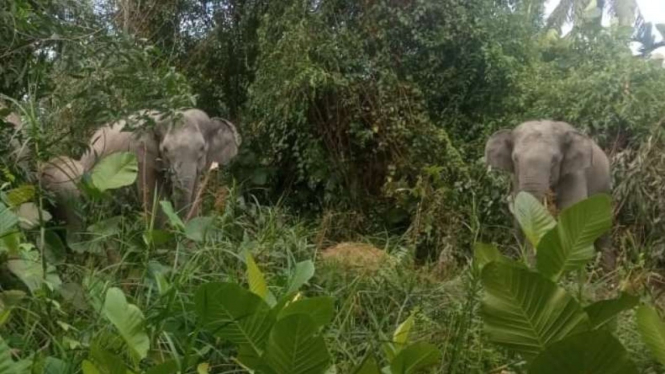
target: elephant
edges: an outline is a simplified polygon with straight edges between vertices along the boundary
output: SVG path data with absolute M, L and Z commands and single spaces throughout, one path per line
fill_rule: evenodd
M 241 139 L 234 124 L 222 118 L 210 118 L 204 111 L 197 109 L 186 109 L 169 116 L 153 110 L 143 110 L 117 122 L 104 126 L 96 131 L 90 140 L 90 150 L 83 155 L 81 162 L 85 170 L 90 170 L 101 157 L 117 152 L 128 151 L 136 154 L 138 161 L 138 174 L 137 183 L 146 214 L 151 214 L 153 195 L 156 191 L 158 197 L 165 192 L 174 197 L 174 206 L 182 218 L 197 214 L 197 204 L 193 204 L 198 190 L 199 177 L 208 170 L 213 162 L 226 166 L 237 154 Z M 137 131 L 130 131 L 128 124 L 135 123 L 139 125 Z M 154 122 L 152 126 L 145 126 L 149 122 Z
M 81 222 L 77 209 L 80 205 L 80 200 L 81 196 L 78 184 L 84 172 L 83 166 L 79 161 L 66 156 L 58 156 L 51 159 L 39 167 L 39 178 L 44 189 L 52 193 L 54 198 L 53 217 L 57 220 L 65 223 L 68 234 L 73 234 L 77 235 L 81 228 Z
M 555 203 L 558 210 L 564 209 L 594 194 L 611 192 L 610 162 L 606 154 L 592 139 L 578 131 L 568 123 L 546 120 L 525 122 L 512 129 L 497 130 L 488 140 L 485 149 L 486 162 L 492 167 L 512 174 L 512 182 L 513 196 L 522 191 L 528 192 L 541 202 L 550 189 L 555 195 Z M 602 268 L 608 272 L 615 268 L 615 256 L 610 247 L 610 237 L 606 234 L 595 243 L 602 251 Z

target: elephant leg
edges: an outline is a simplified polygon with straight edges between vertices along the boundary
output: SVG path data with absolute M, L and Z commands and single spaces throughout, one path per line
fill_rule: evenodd
M 597 250 L 601 251 L 601 268 L 605 273 L 609 273 L 613 272 L 616 268 L 616 254 L 612 245 L 611 235 L 607 233 L 601 236 L 595 243 Z
M 138 169 L 137 182 L 139 194 L 145 217 L 148 219 L 152 218 L 154 211 L 153 201 L 155 200 L 155 193 L 157 193 L 157 200 L 158 202 L 162 186 L 159 180 L 157 158 L 151 143 L 142 139 L 137 146 L 136 152 L 138 163 Z

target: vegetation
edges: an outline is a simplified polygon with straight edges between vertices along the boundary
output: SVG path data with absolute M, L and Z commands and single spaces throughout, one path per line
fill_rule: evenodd
M 236 0 L 105 1 L 13 0 L 0 10 L 0 373 L 436 373 L 662 372 L 665 358 L 661 276 L 665 252 L 664 150 L 665 68 L 653 55 L 665 34 L 665 25 L 647 24 L 633 1 L 564 1 L 546 18 L 543 0 L 300 1 Z M 80 180 L 82 238 L 74 241 L 54 213 L 55 199 L 37 177 L 39 168 L 54 155 L 80 157 L 94 128 L 141 109 L 173 110 L 193 106 L 235 122 L 243 138 L 240 156 L 225 170 L 209 172 L 201 216 L 183 222 L 167 200 L 155 205 L 168 217 L 162 226 L 136 209 L 137 158 L 127 152 L 108 156 Z M 612 160 L 613 196 L 596 195 L 552 217 L 540 203 L 524 193 L 508 206 L 508 177 L 487 170 L 483 158 L 484 142 L 492 132 L 536 117 L 567 121 L 596 139 Z M 619 266 L 613 274 L 599 273 L 592 242 L 608 232 L 619 255 Z M 519 246 L 513 237 L 512 212 L 536 254 Z M 21 162 L 8 150 L 18 143 L 30 156 Z M 11 112 L 21 115 L 21 130 L 3 120 Z M 329 261 L 333 256 L 363 252 L 349 261 Z M 606 27 L 599 21 L 603 10 L 616 19 Z M 568 35 L 558 32 L 566 21 L 574 26 Z M 629 42 L 640 42 L 639 53 L 631 53 Z M 344 243 L 351 251 L 333 251 L 336 243 Z

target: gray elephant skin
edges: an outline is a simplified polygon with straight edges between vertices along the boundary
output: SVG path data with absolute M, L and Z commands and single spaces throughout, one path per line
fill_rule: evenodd
M 607 156 L 592 139 L 578 131 L 569 123 L 543 120 L 525 122 L 512 129 L 499 130 L 490 137 L 486 144 L 485 151 L 486 162 L 492 167 L 512 173 L 513 196 L 522 191 L 529 192 L 541 202 L 549 189 L 556 195 L 556 209 L 564 209 L 594 194 L 611 192 L 610 164 Z M 615 266 L 615 256 L 611 249 L 609 235 L 604 235 L 596 244 L 602 251 L 602 265 L 605 270 L 613 270 Z
M 52 193 L 54 200 L 54 206 L 51 210 L 55 219 L 66 224 L 67 234 L 77 240 L 82 226 L 82 222 L 78 214 L 78 208 L 81 204 L 81 195 L 78 185 L 80 179 L 84 172 L 83 166 L 79 161 L 66 156 L 56 156 L 39 167 L 39 175 L 41 179 L 41 183 L 44 189 Z
M 138 182 L 139 192 L 147 214 L 152 213 L 152 202 L 156 192 L 159 199 L 164 192 L 173 198 L 175 208 L 183 218 L 197 213 L 189 214 L 198 190 L 199 178 L 215 162 L 221 165 L 227 165 L 237 154 L 241 140 L 235 127 L 231 122 L 220 118 L 211 118 L 203 111 L 196 109 L 177 111 L 174 115 L 167 115 L 154 111 L 141 111 L 127 118 L 105 126 L 97 130 L 91 138 L 89 151 L 80 159 L 85 170 L 90 170 L 100 158 L 113 153 L 126 151 L 135 153 L 138 161 Z M 128 131 L 130 127 L 135 127 L 136 131 Z M 151 126 L 145 126 L 151 121 Z

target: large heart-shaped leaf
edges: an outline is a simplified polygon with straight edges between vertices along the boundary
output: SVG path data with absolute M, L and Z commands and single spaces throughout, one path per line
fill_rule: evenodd
M 318 327 L 322 327 L 330 323 L 334 315 L 334 299 L 326 296 L 322 296 L 318 297 L 301 299 L 290 303 L 279 312 L 278 319 L 281 319 L 294 314 L 305 314 L 309 315 L 317 326 Z
M 22 252 L 19 257 L 6 261 L 7 268 L 27 286 L 33 294 L 41 288 L 43 284 L 53 290 L 60 286 L 62 282 L 56 271 L 55 267 L 51 265 L 47 265 L 46 270 L 46 275 L 44 278 L 44 269 L 41 257 L 37 251 Z
M 637 312 L 637 327 L 642 339 L 653 355 L 661 364 L 665 365 L 665 325 L 654 308 L 647 306 L 641 306 Z
M 199 242 L 204 242 L 208 235 L 209 230 L 212 226 L 214 219 L 213 217 L 194 217 L 186 223 L 185 228 L 185 233 L 186 237 L 194 241 Z
M 549 231 L 538 246 L 537 257 L 537 268 L 542 274 L 555 280 L 568 271 L 579 269 L 594 257 L 595 253 L 593 245 L 597 239 L 611 228 L 612 213 L 611 198 L 605 194 L 598 194 L 577 203 L 561 212 L 559 216 L 559 221 L 555 230 Z
M 482 271 L 485 265 L 491 262 L 496 261 L 504 263 L 512 263 L 512 261 L 506 257 L 501 254 L 495 245 L 488 244 L 484 243 L 476 243 L 474 247 L 474 267 L 476 271 Z
M 322 336 L 318 335 L 318 327 L 307 314 L 293 314 L 279 320 L 272 329 L 264 357 L 265 362 L 275 374 L 315 374 L 324 373 L 330 364 L 330 356 Z
M 383 350 L 387 357 L 388 361 L 392 361 L 395 357 L 407 343 L 410 332 L 415 323 L 415 311 L 410 314 L 410 316 L 398 326 L 393 334 L 392 340 L 383 344 Z
M 35 194 L 35 186 L 27 184 L 25 184 L 14 189 L 7 191 L 6 198 L 9 205 L 13 207 L 17 207 L 25 203 L 30 201 L 34 198 Z
M 441 352 L 433 345 L 428 343 L 420 342 L 411 345 L 401 350 L 397 356 L 390 363 L 391 374 L 412 374 L 417 373 L 424 369 L 438 365 L 441 360 Z
M 117 152 L 109 155 L 101 159 L 94 167 L 91 174 L 92 184 L 101 191 L 104 191 L 119 188 L 133 184 L 136 180 L 138 172 L 138 163 L 135 154 L 128 152 Z
M 267 339 L 270 329 L 274 322 L 274 315 L 270 313 L 270 309 L 266 302 L 256 295 L 234 283 L 221 283 L 216 282 L 203 285 L 195 293 L 195 310 L 202 324 L 210 331 L 218 336 L 236 344 L 249 346 L 257 353 L 261 353 Z
M 527 238 L 534 248 L 538 248 L 538 244 L 545 234 L 555 227 L 556 223 L 552 216 L 542 204 L 532 195 L 526 192 L 519 192 L 516 197 L 512 209 L 514 215 L 519 223 L 522 230 Z
M 147 356 L 150 346 L 150 342 L 148 336 L 145 331 L 145 320 L 143 314 L 139 308 L 135 305 L 128 303 L 123 292 L 118 288 L 113 287 L 108 289 L 103 308 L 103 314 L 116 328 L 126 343 L 134 358 L 143 359 Z
M 17 216 L 11 209 L 6 206 L 0 201 L 0 237 L 2 237 L 8 233 L 13 232 L 16 228 L 17 223 L 18 225 L 19 219 Z
M 599 328 L 605 325 L 609 322 L 621 312 L 632 308 L 637 305 L 639 300 L 637 297 L 624 293 L 622 293 L 620 297 L 616 299 L 602 300 L 594 303 L 584 308 L 585 311 L 589 317 L 593 329 Z
M 523 354 L 527 358 L 532 358 L 541 352 L 549 345 L 574 333 L 588 330 L 591 326 L 588 317 L 579 304 L 563 289 L 539 274 L 520 267 L 497 262 L 493 262 L 485 266 L 481 278 L 485 293 L 482 303 L 481 314 L 491 341 Z
M 571 336 L 553 344 L 537 357 L 533 361 L 529 368 L 529 374 L 558 374 L 562 373 L 571 374 L 637 374 L 637 370 L 629 358 L 628 353 L 620 342 L 605 330 L 595 330 Z
M 374 357 L 370 355 L 365 358 L 361 364 L 352 374 L 381 374 L 381 371 Z
M 91 347 L 88 359 L 82 362 L 82 368 L 83 374 L 129 374 L 131 373 L 125 366 L 122 358 L 115 355 L 103 349 L 96 344 Z
M 159 202 L 163 212 L 167 215 L 170 225 L 175 228 L 181 230 L 185 230 L 185 224 L 175 211 L 175 210 L 171 202 L 166 200 L 164 200 Z
M 288 288 L 286 294 L 291 294 L 297 291 L 314 276 L 315 270 L 314 263 L 310 260 L 306 260 L 296 264 L 292 275 L 290 279 Z
M 268 295 L 268 288 L 263 274 L 255 262 L 251 253 L 247 252 L 245 257 L 246 259 L 247 275 L 249 286 L 250 291 L 257 295 L 265 300 Z

